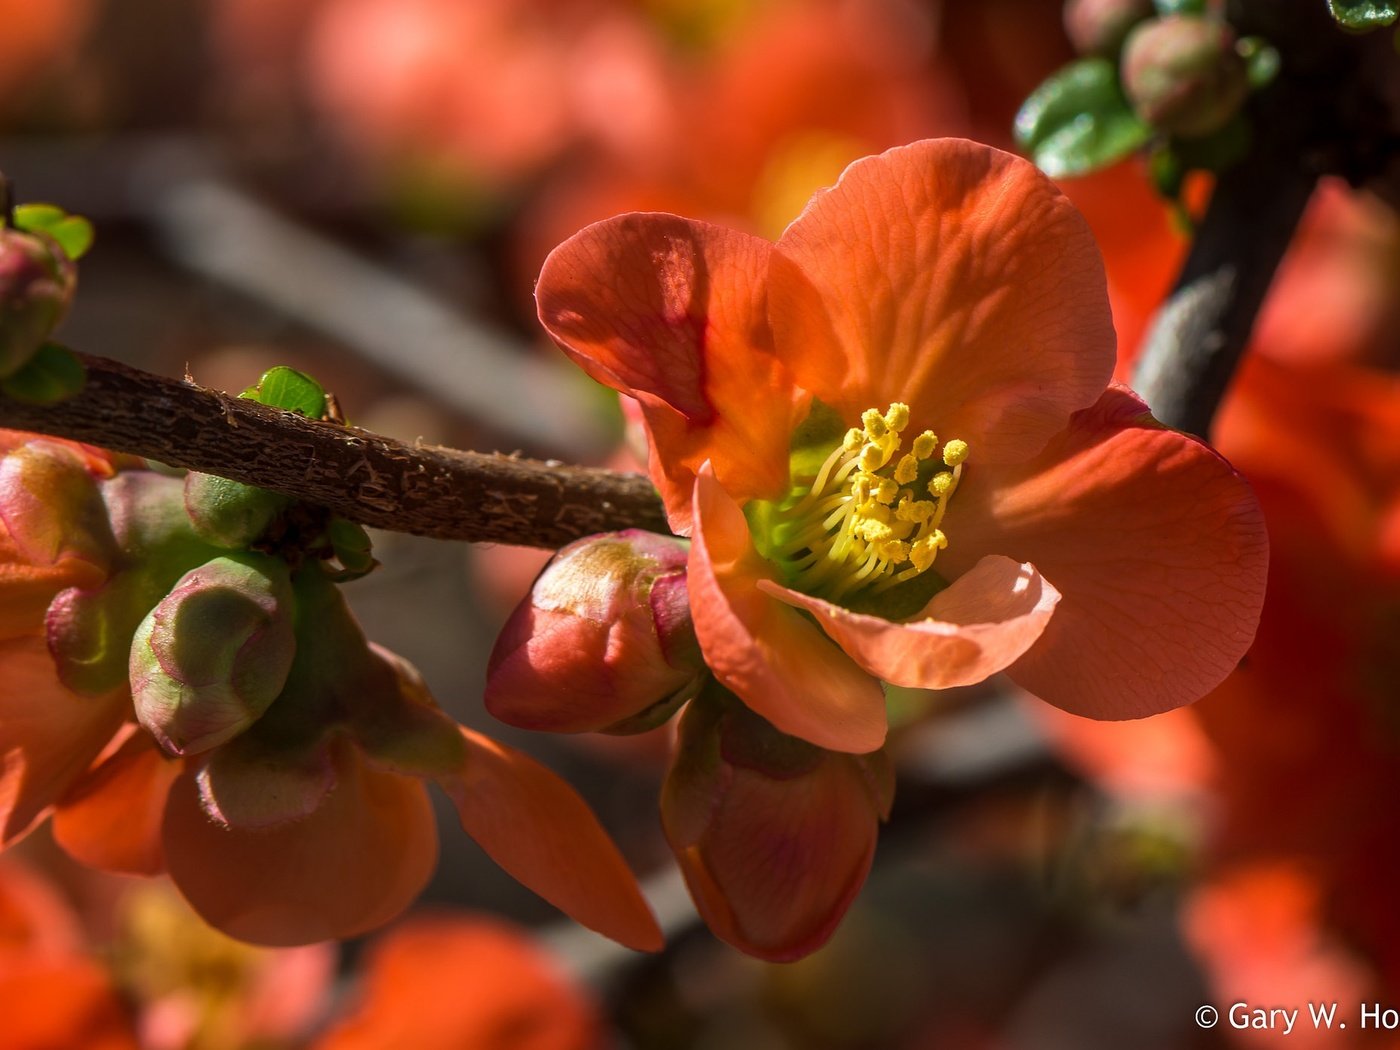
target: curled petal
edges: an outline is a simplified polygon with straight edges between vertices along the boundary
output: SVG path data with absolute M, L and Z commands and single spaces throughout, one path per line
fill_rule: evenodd
M 951 546 L 940 556 L 955 572 L 985 550 L 1032 562 L 1063 597 L 1039 642 L 1007 670 L 1016 683 L 1070 713 L 1109 719 L 1142 717 L 1190 703 L 1211 690 L 1237 665 L 1253 638 L 1262 603 L 1267 563 L 1267 537 L 1259 506 L 1246 482 L 1208 445 L 1158 424 L 1131 390 L 1113 386 L 1093 408 L 1076 414 L 1067 429 L 1033 460 L 1006 471 L 970 468 L 945 520 Z
M 867 672 L 891 684 L 916 688 L 937 689 L 974 684 L 1005 668 L 1028 650 L 1043 633 L 1059 600 L 1059 592 L 1040 577 L 1034 566 L 995 555 L 983 558 L 976 566 L 934 597 L 924 609 L 906 622 L 893 622 L 877 616 L 861 614 L 767 581 L 759 581 L 760 589 L 812 614 L 830 637 Z
M 591 225 L 557 248 L 545 262 L 536 290 L 540 319 L 553 338 L 591 377 L 640 401 L 653 443 L 651 474 L 661 490 L 674 527 L 687 530 L 693 474 L 707 458 L 730 490 L 745 496 L 780 494 L 787 485 L 787 446 L 798 411 L 805 407 L 785 367 L 774 357 L 767 319 L 765 285 L 772 245 L 748 234 L 670 215 L 633 213 Z
M 853 163 L 833 189 L 817 196 L 781 237 L 776 255 L 797 265 L 773 265 L 770 281 L 771 315 L 776 347 L 802 386 L 852 421 L 865 409 L 900 401 L 912 406 L 914 430 L 925 427 L 969 442 L 979 461 L 1016 461 L 1037 453 L 1065 424 L 1072 412 L 1092 405 L 1113 374 L 1115 342 L 1102 263 L 1088 226 L 1057 188 L 1029 162 L 977 143 L 945 138 L 919 142 Z
M 120 691 L 96 697 L 78 696 L 60 685 L 42 634 L 32 634 L 0 641 L 0 847 L 18 837 L 86 771 L 122 723 L 127 697 Z
M 431 804 L 421 781 L 376 768 L 365 761 L 354 747 L 341 739 L 336 751 L 337 786 L 306 819 L 269 828 L 227 828 L 213 823 L 202 809 L 193 771 L 186 771 L 172 786 L 163 824 L 167 867 L 178 889 L 208 923 L 236 938 L 258 944 L 288 946 L 354 936 L 386 922 L 409 905 L 425 885 L 437 862 L 437 839 Z
M 795 607 L 759 587 L 763 580 L 776 587 L 771 568 L 753 546 L 742 510 L 709 472 L 702 470 L 695 483 L 695 529 L 688 577 L 695 628 L 708 665 L 718 678 L 750 707 L 783 732 L 831 750 L 858 753 L 873 751 L 883 744 L 887 728 L 883 692 L 877 683 Z
M 864 757 L 835 753 L 783 737 L 750 713 L 716 716 L 701 699 L 688 708 L 681 725 L 681 739 L 662 796 L 663 826 L 699 912 L 716 935 L 745 952 L 770 961 L 790 961 L 812 952 L 829 938 L 865 881 L 872 861 L 883 799 Z M 764 769 L 776 753 L 788 768 Z
M 161 752 L 147 733 L 133 729 L 116 750 L 100 762 L 62 798 L 51 821 L 55 839 L 71 857 L 91 867 L 124 874 L 155 875 L 164 870 L 164 854 L 161 837 L 163 818 L 170 787 L 183 770 L 183 762 L 169 758 Z
M 633 949 L 652 951 L 662 948 L 662 934 L 627 865 L 586 804 L 567 783 L 532 758 L 463 727 L 468 754 L 459 773 L 437 778 L 456 806 L 463 828 L 509 874 L 581 923 Z

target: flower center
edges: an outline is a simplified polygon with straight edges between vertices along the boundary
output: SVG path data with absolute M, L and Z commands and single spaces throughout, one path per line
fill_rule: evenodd
M 901 455 L 902 435 L 911 418 L 907 404 L 893 403 L 884 414 L 872 408 L 861 414 L 861 428 L 851 428 L 810 480 L 810 488 L 790 505 L 776 510 L 771 517 L 773 546 L 768 553 L 787 567 L 794 588 L 836 601 L 862 590 L 878 592 L 918 576 L 930 568 L 948 540 L 940 527 L 970 450 L 966 442 L 953 438 L 942 445 L 941 463 L 934 458 L 940 444 L 933 431 L 925 431 L 912 439 L 909 450 Z

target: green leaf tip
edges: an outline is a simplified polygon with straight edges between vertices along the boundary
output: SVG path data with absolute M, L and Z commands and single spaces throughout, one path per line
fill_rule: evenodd
M 268 406 L 299 413 L 311 419 L 323 419 L 326 413 L 327 397 L 325 389 L 311 376 L 287 366 L 275 366 L 263 373 L 258 382 L 241 393 L 240 397 L 250 398 Z
M 53 343 L 44 343 L 18 371 L 0 382 L 0 391 L 11 398 L 33 404 L 45 405 L 54 404 L 73 396 L 81 390 L 86 380 L 86 369 L 70 350 Z
M 1400 5 L 1392 0 L 1328 0 L 1329 11 L 1335 20 L 1345 28 L 1356 31 L 1366 31 L 1384 27 L 1394 24 L 1400 16 Z
M 31 233 L 44 233 L 58 243 L 68 257 L 76 261 L 88 251 L 94 241 L 94 230 L 92 224 L 83 216 L 71 215 L 56 205 L 41 203 L 18 205 L 14 210 L 14 225 L 16 229 Z
M 1048 78 L 1028 97 L 1015 118 L 1014 133 L 1017 142 L 1046 174 L 1053 177 L 1082 175 L 1113 164 L 1146 143 L 1152 132 L 1133 112 L 1123 94 L 1114 65 L 1104 58 L 1088 58 L 1067 65 Z

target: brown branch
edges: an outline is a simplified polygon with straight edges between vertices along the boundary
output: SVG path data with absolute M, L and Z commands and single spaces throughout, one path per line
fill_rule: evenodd
M 658 496 L 645 476 L 431 446 L 413 446 L 352 427 L 317 421 L 94 356 L 78 354 L 88 373 L 82 392 L 56 405 L 37 406 L 0 395 L 0 426 L 60 436 L 255 485 L 317 504 L 364 525 L 444 539 L 497 542 L 554 548 L 585 535 L 631 527 L 669 532 Z

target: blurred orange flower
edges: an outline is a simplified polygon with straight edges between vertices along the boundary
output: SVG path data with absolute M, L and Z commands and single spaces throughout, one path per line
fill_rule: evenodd
M 1267 546 L 1257 504 L 1242 479 L 1206 445 L 1158 425 L 1129 390 L 1108 386 L 1115 353 L 1101 263 L 1085 224 L 1052 185 L 1023 160 L 971 142 L 934 139 L 852 164 L 836 187 L 816 197 L 776 243 L 668 215 L 627 215 L 585 229 L 550 255 L 536 287 L 541 320 L 559 345 L 594 378 L 640 400 L 652 445 L 650 468 L 676 530 L 693 536 L 688 579 L 697 635 L 715 676 L 779 730 L 833 750 L 864 753 L 880 747 L 887 729 L 879 678 L 897 685 L 938 688 L 978 682 L 1000 669 L 1050 703 L 1095 717 L 1134 718 L 1193 701 L 1220 681 L 1248 646 L 1262 599 Z
M 596 1050 L 606 1044 L 597 1008 L 577 985 L 570 981 L 552 960 L 522 932 L 502 922 L 480 917 L 424 915 L 405 921 L 381 937 L 370 950 L 358 1002 L 346 1017 L 314 1044 L 313 1050 L 382 1050 L 391 1046 L 416 1050 Z

